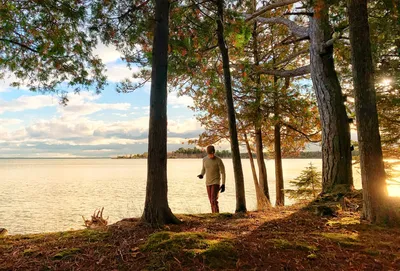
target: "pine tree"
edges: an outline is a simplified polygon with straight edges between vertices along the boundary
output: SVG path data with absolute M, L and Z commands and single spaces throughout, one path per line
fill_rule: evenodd
M 309 166 L 304 169 L 301 173 L 294 181 L 289 182 L 296 187 L 296 190 L 286 190 L 290 198 L 295 199 L 304 200 L 315 199 L 321 191 L 322 186 L 321 181 L 322 177 L 321 173 L 317 171 L 315 166 L 310 162 Z

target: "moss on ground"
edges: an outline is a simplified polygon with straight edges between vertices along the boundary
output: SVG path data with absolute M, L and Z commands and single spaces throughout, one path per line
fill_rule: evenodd
M 170 258 L 174 258 L 174 255 L 182 253 L 192 258 L 199 256 L 204 260 L 204 262 L 212 268 L 229 267 L 233 267 L 237 260 L 237 253 L 232 242 L 227 239 L 214 239 L 217 237 L 200 232 L 185 232 L 179 233 L 162 231 L 150 235 L 146 243 L 139 248 L 144 252 L 152 252 L 149 268 L 156 270 L 163 270 L 162 263 L 167 261 Z
M 282 249 L 294 249 L 308 251 L 318 251 L 318 248 L 315 246 L 308 244 L 304 242 L 294 241 L 296 242 L 291 242 L 285 239 L 270 239 L 269 242 L 272 242 L 275 248 Z
M 360 224 L 360 222 L 359 218 L 351 217 L 344 217 L 340 219 L 333 219 L 328 221 L 327 224 L 327 225 L 332 226 L 340 226 L 355 225 Z
M 35 249 L 25 249 L 22 254 L 24 255 L 22 256 L 26 256 L 28 257 L 33 255 L 33 254 L 37 252 L 37 250 Z
M 186 232 L 178 233 L 162 231 L 157 233 L 151 234 L 147 241 L 144 245 L 140 247 L 142 251 L 160 251 L 164 250 L 169 251 L 179 251 L 185 249 L 203 249 L 207 248 L 208 244 L 206 238 L 206 234 L 198 232 Z
M 230 268 L 235 267 L 238 257 L 237 252 L 232 241 L 226 240 L 221 240 L 223 241 L 216 242 L 208 247 L 201 255 L 204 259 L 207 265 L 208 265 L 212 268 Z
M 380 255 L 380 251 L 379 250 L 371 249 L 365 249 L 364 252 L 369 255 L 373 256 L 377 256 Z
M 360 246 L 362 245 L 359 240 L 358 235 L 359 234 L 353 234 L 333 233 L 321 233 L 322 236 L 343 246 L 349 247 L 356 246 Z
M 72 256 L 81 252 L 81 249 L 77 248 L 68 248 L 70 249 L 66 249 L 62 250 L 53 256 L 53 259 L 58 260 L 59 260 Z

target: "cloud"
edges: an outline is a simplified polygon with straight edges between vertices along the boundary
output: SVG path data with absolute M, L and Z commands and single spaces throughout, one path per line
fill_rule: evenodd
M 14 125 L 19 124 L 23 122 L 21 119 L 10 119 L 0 118 L 1 127 L 10 125 Z
M 58 105 L 58 97 L 54 97 L 49 95 L 45 95 L 25 96 L 25 95 L 13 100 L 9 101 L 5 101 L 0 99 L 0 114 L 7 112 L 15 112 L 28 110 L 39 109 L 45 107 L 49 107 Z
M 181 120 L 177 119 L 179 120 L 169 120 L 168 123 L 168 131 L 171 136 L 180 136 L 184 135 L 184 137 L 192 138 L 193 137 L 197 137 L 203 130 L 200 124 L 196 119 L 191 119 Z
M 109 125 L 100 127 L 94 131 L 94 135 L 99 137 L 108 138 L 132 139 L 134 140 L 147 139 L 148 135 L 148 129 L 149 121 L 148 117 L 141 117 L 130 121 L 126 121 L 116 122 Z
M 79 117 L 88 115 L 104 110 L 117 110 L 124 111 L 129 110 L 131 104 L 127 103 L 96 103 L 95 101 L 102 97 L 101 96 L 90 92 L 83 92 L 79 94 L 70 95 L 68 105 L 64 107 L 59 106 L 58 112 L 65 118 L 73 119 Z
M 191 97 L 187 96 L 178 96 L 177 92 L 174 91 L 174 92 L 169 93 L 168 100 L 168 104 L 172 106 L 174 107 L 172 108 L 179 108 L 184 107 L 193 106 L 193 101 Z
M 13 88 L 9 85 L 14 82 L 21 82 L 21 86 L 17 87 L 20 89 L 27 90 L 28 88 L 19 80 L 11 73 L 9 72 L 7 72 L 1 80 L 0 78 L 0 93 L 3 92 L 7 92 L 11 90 Z
M 108 81 L 113 82 L 120 82 L 126 79 L 130 79 L 133 82 L 141 82 L 142 79 L 138 78 L 132 78 L 132 75 L 139 72 L 141 68 L 137 67 L 133 67 L 129 68 L 125 63 L 112 63 L 106 65 L 107 71 L 106 73 Z
M 100 42 L 99 43 L 93 53 L 95 54 L 93 55 L 98 55 L 102 60 L 105 64 L 121 60 L 121 56 L 122 56 L 120 52 L 118 52 L 115 46 L 110 44 L 106 46 L 104 43 Z
M 70 122 L 65 122 L 61 119 L 53 119 L 49 121 L 40 121 L 26 128 L 27 136 L 30 139 L 60 139 L 77 138 L 85 137 L 93 135 L 93 131 L 95 124 L 90 121 Z

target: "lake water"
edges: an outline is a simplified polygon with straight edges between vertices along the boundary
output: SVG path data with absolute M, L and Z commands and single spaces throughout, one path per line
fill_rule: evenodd
M 109 223 L 113 223 L 123 218 L 141 216 L 144 206 L 147 166 L 146 160 L 104 159 L 0 159 L 0 174 L 1 178 L 0 197 L 0 227 L 6 228 L 10 234 L 49 232 L 83 228 L 82 215 L 89 219 L 94 210 L 105 206 L 104 217 L 109 217 Z M 168 171 L 169 205 L 174 213 L 210 213 L 210 208 L 204 182 L 195 177 L 201 172 L 201 159 L 169 159 L 168 164 Z M 235 212 L 235 193 L 232 164 L 230 159 L 223 159 L 227 171 L 226 192 L 220 195 L 220 212 Z M 284 177 L 286 183 L 297 177 L 302 170 L 311 162 L 320 170 L 322 163 L 320 159 L 283 159 L 283 166 Z M 245 179 L 247 209 L 254 210 L 256 206 L 256 200 L 249 159 L 242 160 Z M 272 201 L 275 202 L 275 185 L 274 160 L 267 160 L 268 179 Z M 355 169 L 355 187 L 360 187 L 359 173 Z M 291 204 L 290 200 L 286 199 L 286 203 Z

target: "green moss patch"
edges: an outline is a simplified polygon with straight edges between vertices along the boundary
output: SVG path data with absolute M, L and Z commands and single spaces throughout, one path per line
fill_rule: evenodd
M 23 252 L 23 256 L 27 256 L 28 257 L 32 255 L 36 252 L 37 252 L 37 250 L 31 249 L 25 249 Z
M 235 266 L 238 258 L 237 252 L 232 242 L 228 240 L 223 240 L 212 244 L 201 254 L 208 265 L 212 268 L 229 268 Z
M 347 247 L 355 246 L 359 246 L 363 245 L 359 242 L 358 235 L 356 234 L 351 234 L 333 233 L 321 233 L 322 236 L 343 246 L 349 246 Z
M 327 223 L 327 225 L 332 226 L 338 226 L 355 225 L 360 224 L 360 222 L 359 218 L 349 217 L 345 217 L 338 220 L 336 219 L 329 220 Z
M 66 258 L 72 256 L 81 252 L 81 249 L 77 248 L 71 248 L 69 249 L 65 249 L 59 252 L 53 256 L 53 259 L 58 260 Z
M 273 243 L 274 247 L 280 249 L 292 249 L 308 251 L 318 251 L 318 249 L 316 246 L 308 244 L 304 242 L 300 242 L 296 241 L 297 242 L 291 242 L 285 239 L 270 239 L 269 242 Z
M 374 256 L 379 256 L 381 254 L 380 251 L 372 249 L 365 249 L 364 252 L 369 255 Z
M 158 232 L 151 235 L 150 236 L 145 244 L 141 248 L 142 251 L 160 251 L 164 250 L 171 251 L 180 251 L 184 249 L 204 249 L 208 247 L 208 243 L 206 238 L 206 234 L 197 232 L 184 232 L 180 233 L 168 232 L 164 231 L 162 232 Z
M 227 267 L 234 267 L 237 260 L 237 253 L 232 242 L 225 238 L 221 239 L 211 235 L 199 232 L 183 232 L 179 233 L 162 231 L 152 234 L 144 245 L 139 248 L 145 252 L 155 252 L 151 256 L 151 268 L 155 268 L 159 270 L 161 259 L 164 263 L 168 262 L 168 259 L 173 260 L 176 255 L 184 255 L 191 258 L 200 257 L 202 258 L 204 262 L 212 268 Z

